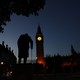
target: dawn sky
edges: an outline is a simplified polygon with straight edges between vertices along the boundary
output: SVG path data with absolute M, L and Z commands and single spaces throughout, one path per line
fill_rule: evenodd
M 14 14 L 11 17 L 11 22 L 8 22 L 4 29 L 4 34 L 0 33 L 0 44 L 3 41 L 5 41 L 5 44 L 8 44 L 9 48 L 10 46 L 12 50 L 13 49 L 16 56 L 18 55 L 17 41 L 20 35 L 24 33 L 27 33 L 32 37 L 34 44 L 33 54 L 32 55 L 34 59 L 36 56 L 36 48 L 35 37 L 37 30 L 38 25 L 40 24 L 44 37 L 44 54 L 47 55 L 53 55 L 59 53 L 61 55 L 69 55 L 70 53 L 70 48 L 72 43 L 75 50 L 80 52 L 80 1 L 78 0 L 46 0 L 46 5 L 45 3 L 44 9 L 39 11 L 39 16 L 36 16 L 32 15 L 28 17 L 22 16 L 18 16 Z

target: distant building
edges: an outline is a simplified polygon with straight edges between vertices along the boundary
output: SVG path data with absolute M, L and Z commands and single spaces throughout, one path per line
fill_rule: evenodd
M 13 50 L 11 50 L 10 46 L 9 48 L 7 44 L 5 47 L 4 42 L 3 40 L 1 45 L 0 43 L 0 64 L 11 65 L 17 64 L 16 63 L 17 58 L 15 56 L 13 52 Z
M 36 56 L 37 58 L 36 62 L 40 64 L 45 64 L 44 55 L 44 41 L 43 34 L 42 34 L 40 26 L 39 25 L 37 30 L 36 37 Z
M 71 72 L 80 71 L 80 53 L 75 51 L 72 45 L 71 48 L 71 55 L 65 56 L 63 56 L 59 55 L 59 54 L 55 56 L 56 55 L 52 56 L 46 56 L 45 61 L 46 59 L 46 67 L 49 73 L 50 72 Z

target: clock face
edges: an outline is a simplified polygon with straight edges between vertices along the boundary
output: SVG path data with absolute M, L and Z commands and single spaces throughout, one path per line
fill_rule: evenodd
M 37 37 L 37 40 L 40 41 L 42 40 L 42 37 Z

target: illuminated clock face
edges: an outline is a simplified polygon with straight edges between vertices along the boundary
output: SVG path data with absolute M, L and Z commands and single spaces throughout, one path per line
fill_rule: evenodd
M 40 41 L 42 40 L 42 37 L 38 37 L 37 40 Z

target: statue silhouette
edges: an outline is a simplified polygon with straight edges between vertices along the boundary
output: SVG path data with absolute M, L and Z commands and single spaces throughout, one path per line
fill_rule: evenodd
M 27 34 L 22 34 L 19 38 L 17 43 L 18 45 L 18 53 L 19 63 L 21 63 L 21 59 L 23 58 L 24 60 L 24 64 L 25 64 L 29 55 L 29 48 L 30 46 L 32 50 L 33 48 L 33 42 L 30 36 L 26 33 Z

